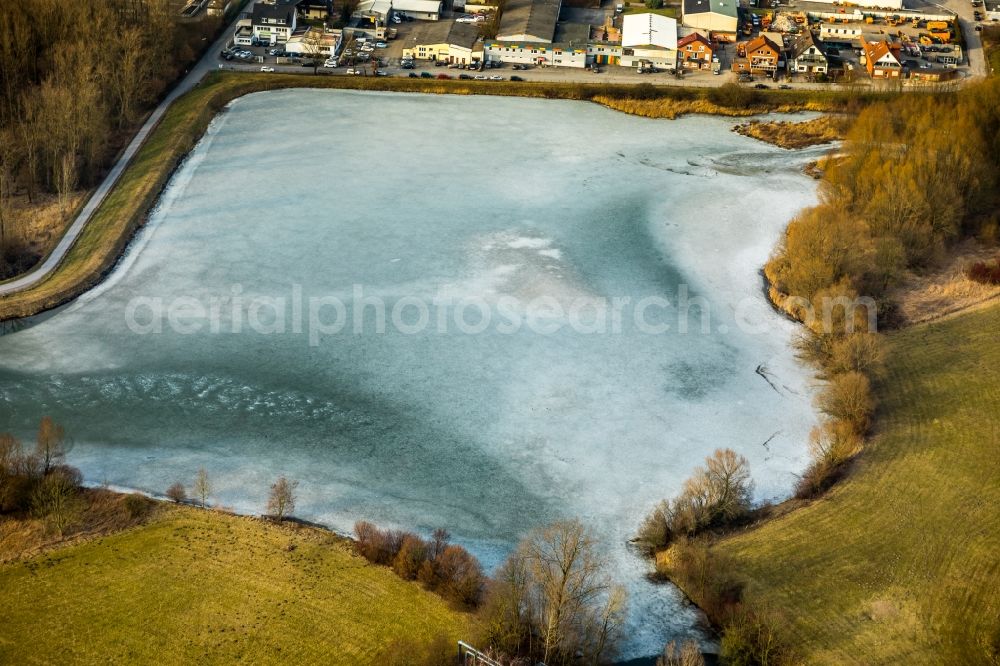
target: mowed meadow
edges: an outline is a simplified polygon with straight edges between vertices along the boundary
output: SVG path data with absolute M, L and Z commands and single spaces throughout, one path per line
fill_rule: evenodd
M 19 664 L 68 663 L 293 663 L 372 664 L 396 645 L 452 644 L 473 631 L 472 615 L 451 609 L 441 598 L 397 577 L 389 568 L 372 565 L 353 552 L 350 542 L 323 530 L 283 525 L 194 508 L 162 505 L 145 525 L 0 566 L 0 589 L 4 590 L 0 629 L 0 663 Z
M 749 582 L 749 593 L 779 615 L 798 658 L 809 664 L 995 664 L 1000 656 L 1000 468 L 1000 392 L 995 373 L 1000 364 L 1000 305 L 890 334 L 888 372 L 876 391 L 880 401 L 876 431 L 848 478 L 814 503 L 716 544 L 715 552 L 728 557 Z

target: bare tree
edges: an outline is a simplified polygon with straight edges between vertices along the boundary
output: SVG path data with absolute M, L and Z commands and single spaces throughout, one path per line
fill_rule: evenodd
M 726 449 L 716 449 L 712 455 L 706 459 L 704 474 L 709 490 L 709 503 L 714 517 L 729 521 L 746 513 L 751 506 L 753 485 L 747 459 L 728 448 Z
M 118 126 L 121 127 L 133 121 L 136 108 L 146 100 L 146 90 L 152 69 L 149 51 L 144 43 L 143 31 L 135 26 L 117 31 L 117 62 L 109 68 L 108 82 L 117 110 Z
M 322 28 L 309 27 L 302 38 L 303 50 L 303 55 L 306 60 L 310 62 L 313 68 L 313 73 L 316 74 L 320 65 L 324 62 L 325 58 L 323 51 L 324 41 L 326 41 L 325 32 Z
M 35 454 L 42 468 L 42 473 L 46 475 L 65 458 L 66 450 L 65 433 L 63 428 L 55 423 L 51 417 L 45 416 L 41 420 L 37 437 Z
M 296 499 L 295 491 L 298 485 L 298 481 L 290 481 L 285 476 L 281 476 L 275 483 L 271 485 L 269 498 L 267 505 L 267 512 L 279 522 L 294 511 Z
M 584 653 L 592 664 L 601 663 L 603 657 L 620 639 L 624 630 L 627 607 L 627 592 L 624 586 L 616 585 L 610 588 L 604 605 L 600 606 L 596 615 L 588 624 L 593 628 L 593 633 L 585 637 L 591 640 Z
M 605 599 L 611 587 L 605 572 L 605 561 L 597 555 L 593 538 L 578 520 L 559 522 L 535 531 L 522 546 L 520 556 L 525 559 L 530 582 L 531 605 L 535 614 L 534 625 L 542 640 L 541 658 L 544 663 L 551 664 L 570 659 L 584 646 L 587 638 L 600 632 L 593 619 L 601 617 L 592 610 Z M 609 633 L 598 651 L 590 656 L 598 662 L 609 649 L 612 637 Z
M 167 497 L 176 503 L 180 503 L 186 500 L 186 491 L 184 486 L 181 482 L 176 482 L 167 489 L 166 494 Z
M 688 640 L 683 643 L 679 649 L 675 641 L 671 641 L 665 646 L 663 654 L 657 660 L 657 666 L 705 666 L 705 661 L 697 643 L 693 640 Z
M 65 218 L 69 212 L 69 198 L 76 186 L 77 180 L 77 169 L 76 156 L 74 153 L 67 151 L 62 156 L 57 167 L 56 187 L 59 204 L 60 214 Z
M 207 472 L 204 468 L 200 468 L 196 476 L 192 489 L 192 491 L 203 508 L 207 506 L 207 500 L 212 491 L 211 483 Z
M 71 468 L 63 467 L 44 477 L 32 493 L 31 502 L 33 513 L 44 520 L 61 538 L 66 530 L 78 521 L 82 510 L 82 502 L 79 497 L 79 475 Z

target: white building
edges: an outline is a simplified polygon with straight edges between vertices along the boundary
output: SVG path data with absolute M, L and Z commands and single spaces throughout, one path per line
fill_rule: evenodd
M 622 40 L 622 52 L 620 64 L 627 67 L 637 67 L 643 65 L 672 68 L 676 66 L 677 32 L 677 21 L 672 18 L 652 13 L 627 14 L 623 17 Z
M 384 24 L 388 22 L 391 12 L 402 13 L 414 19 L 436 21 L 440 19 L 442 8 L 442 0 L 361 0 L 354 12 L 354 16 L 360 17 L 373 18 Z
M 488 41 L 485 48 L 486 61 L 495 60 L 516 64 L 527 64 L 545 66 L 584 68 L 592 58 L 588 54 L 590 38 L 590 26 L 585 24 L 566 23 L 555 26 L 552 41 L 545 43 Z
M 328 58 L 336 55 L 340 49 L 342 30 L 323 30 L 313 27 L 309 27 L 303 30 L 296 31 L 286 43 L 284 49 L 288 53 L 298 56 L 310 57 L 315 56 L 321 56 Z
M 820 27 L 819 38 L 822 41 L 853 41 L 860 40 L 864 31 L 860 26 L 856 26 L 839 24 L 824 24 Z
M 285 43 L 291 36 L 296 27 L 296 9 L 294 1 L 279 1 L 272 3 L 257 2 L 253 7 L 251 15 L 253 42 L 272 45 Z

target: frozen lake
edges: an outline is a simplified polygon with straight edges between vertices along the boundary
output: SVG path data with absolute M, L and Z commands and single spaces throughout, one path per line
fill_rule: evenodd
M 644 581 L 645 564 L 624 546 L 653 502 L 672 494 L 715 447 L 732 447 L 750 459 L 759 499 L 786 496 L 806 461 L 806 437 L 815 420 L 807 375 L 788 348 L 793 326 L 769 310 L 758 273 L 789 218 L 815 200 L 815 184 L 798 171 L 811 154 L 782 151 L 734 134 L 729 120 L 699 117 L 664 122 L 632 117 L 581 102 L 295 90 L 257 94 L 238 100 L 218 119 L 181 169 L 125 258 L 104 284 L 55 314 L 0 339 L 0 427 L 30 439 L 41 415 L 52 415 L 75 440 L 70 459 L 91 481 L 161 493 L 176 479 L 189 483 L 200 466 L 209 470 L 218 503 L 246 512 L 262 512 L 269 484 L 281 473 L 300 480 L 299 515 L 347 531 L 356 519 L 426 531 L 443 525 L 492 567 L 528 529 L 561 517 L 580 517 L 601 539 L 631 592 L 632 624 L 625 656 L 656 653 L 668 638 L 697 634 L 694 613 L 681 605 L 674 590 Z

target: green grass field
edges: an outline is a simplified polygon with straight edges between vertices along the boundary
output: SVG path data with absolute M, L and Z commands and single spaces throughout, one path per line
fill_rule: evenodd
M 256 520 L 190 508 L 163 506 L 147 525 L 0 567 L 0 664 L 80 663 L 279 663 L 367 664 L 384 647 L 400 639 L 427 641 L 443 635 L 452 640 L 469 637 L 473 616 L 450 609 L 442 599 L 396 577 L 390 569 L 372 565 L 351 552 L 349 543 L 322 530 L 278 526 Z
M 1000 386 L 996 374 L 1000 364 L 1000 305 L 891 334 L 889 374 L 878 390 L 881 401 L 876 434 L 849 477 L 824 498 L 745 533 L 724 540 L 715 547 L 734 558 L 737 570 L 750 577 L 752 594 L 778 612 L 797 651 L 809 664 L 1000 664 Z

